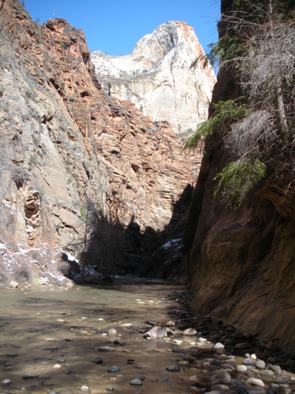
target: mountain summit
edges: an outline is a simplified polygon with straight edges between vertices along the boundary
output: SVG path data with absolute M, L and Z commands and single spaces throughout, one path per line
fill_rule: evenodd
M 91 56 L 98 80 L 109 95 L 133 102 L 144 114 L 149 116 L 155 121 L 168 121 L 176 134 L 188 133 L 207 118 L 212 89 L 215 83 L 215 76 L 211 66 L 197 60 L 204 55 L 204 51 L 197 38 L 192 27 L 183 22 L 171 21 L 161 25 L 152 33 L 146 35 L 139 40 L 131 54 L 123 56 L 110 56 L 98 51 L 93 52 Z

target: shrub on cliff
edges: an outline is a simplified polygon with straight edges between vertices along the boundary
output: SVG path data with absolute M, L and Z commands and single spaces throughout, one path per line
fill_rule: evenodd
M 253 160 L 247 159 L 240 159 L 230 163 L 224 167 L 222 171 L 217 174 L 214 179 L 217 184 L 215 191 L 215 197 L 218 197 L 222 202 L 231 207 L 238 207 L 250 189 L 264 178 L 266 174 L 266 165 L 257 159 Z
M 185 149 L 191 149 L 196 148 L 200 141 L 208 136 L 212 135 L 216 130 L 227 130 L 232 123 L 244 117 L 247 113 L 247 109 L 245 105 L 240 105 L 233 100 L 229 100 L 225 101 L 220 101 L 214 105 L 214 112 L 212 116 L 206 121 L 201 123 L 197 128 L 194 134 L 189 137 L 185 144 Z
M 223 139 L 228 152 L 227 157 L 232 159 L 215 177 L 216 187 L 215 196 L 231 207 L 240 205 L 245 195 L 267 175 L 267 180 L 279 184 L 284 194 L 295 195 L 295 31 L 294 24 L 289 21 L 294 9 L 289 1 L 277 0 L 264 0 L 258 5 L 253 2 L 245 0 L 234 0 L 235 11 L 226 17 L 220 27 L 223 32 L 222 38 L 216 45 L 212 46 L 211 58 L 220 60 L 220 67 L 230 67 L 241 87 L 246 110 L 238 118 L 233 117 L 220 122 L 219 115 L 214 114 L 206 123 L 202 125 L 187 143 L 188 147 L 195 147 L 202 137 L 211 135 L 216 131 Z

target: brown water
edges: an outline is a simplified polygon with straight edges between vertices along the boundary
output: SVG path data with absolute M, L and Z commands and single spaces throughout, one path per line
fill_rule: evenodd
M 190 393 L 190 385 L 186 370 L 175 373 L 166 371 L 167 366 L 176 363 L 177 354 L 172 351 L 171 342 L 161 339 L 147 341 L 139 330 L 148 319 L 164 322 L 169 320 L 168 310 L 176 306 L 167 297 L 176 287 L 158 284 L 148 285 L 117 285 L 109 288 L 75 287 L 68 290 L 0 290 L 0 367 L 0 393 L 82 393 L 81 386 L 87 386 L 89 393 L 105 393 L 112 390 L 118 393 Z M 142 386 L 131 386 L 129 382 L 139 374 L 145 377 Z M 116 336 L 106 336 L 105 332 L 110 328 L 114 328 L 118 331 Z M 114 351 L 102 352 L 98 349 L 102 346 L 111 346 Z M 120 371 L 113 373 L 106 371 L 113 365 L 119 366 Z M 113 345 L 115 338 L 125 341 L 125 345 Z M 102 357 L 103 363 L 98 365 L 93 362 L 94 357 Z M 124 323 L 132 323 L 131 327 L 123 327 Z M 3 379 L 10 379 L 10 383 L 4 384 Z

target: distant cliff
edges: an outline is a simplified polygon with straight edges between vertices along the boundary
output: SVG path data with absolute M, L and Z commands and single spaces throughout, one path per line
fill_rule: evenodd
M 209 104 L 213 87 L 215 83 L 215 75 L 210 65 L 197 60 L 204 56 L 204 52 L 194 32 L 192 27 L 182 22 L 172 21 L 161 25 L 152 33 L 141 38 L 130 55 L 122 56 L 110 56 L 98 51 L 92 53 L 91 58 L 94 64 L 97 77 L 107 94 L 119 98 L 133 102 L 142 113 L 149 116 L 155 121 L 168 121 L 176 134 L 188 134 L 195 129 L 198 124 L 207 118 Z

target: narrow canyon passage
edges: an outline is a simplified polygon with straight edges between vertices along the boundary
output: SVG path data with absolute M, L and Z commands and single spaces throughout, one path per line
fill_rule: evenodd
M 253 352 L 258 349 L 249 338 L 244 338 L 231 328 L 223 328 L 218 324 L 214 325 L 210 319 L 192 315 L 184 306 L 188 298 L 181 287 L 155 281 L 148 283 L 125 283 L 101 287 L 76 286 L 68 290 L 47 290 L 1 291 L 0 297 L 1 331 L 0 347 L 1 379 L 1 393 L 11 393 L 65 394 L 85 392 L 94 394 L 110 392 L 125 393 L 232 393 L 290 393 L 295 391 L 295 375 L 285 371 L 275 364 L 276 359 L 268 355 L 267 362 L 258 359 L 253 355 L 244 356 L 245 351 Z M 230 338 L 236 345 L 235 357 L 217 339 L 222 338 L 224 343 Z M 264 354 L 261 347 L 258 354 Z

